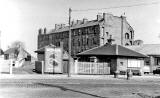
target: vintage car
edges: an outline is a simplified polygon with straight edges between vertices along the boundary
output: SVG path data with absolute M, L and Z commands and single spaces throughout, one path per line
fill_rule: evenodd
M 160 74 L 160 67 L 157 67 L 154 71 L 153 69 L 153 74 Z

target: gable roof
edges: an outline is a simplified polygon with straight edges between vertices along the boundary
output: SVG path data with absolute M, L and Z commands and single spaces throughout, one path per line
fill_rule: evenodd
M 2 49 L 0 47 L 0 55 L 3 55 L 4 53 Z
M 133 57 L 144 57 L 142 58 L 147 57 L 146 55 L 142 54 L 127 48 L 123 47 L 124 46 L 113 44 L 115 45 L 106 44 L 106 45 L 94 48 L 91 49 L 78 54 L 77 56 L 87 55 L 92 56 L 100 55 L 107 56 L 118 56 Z
M 8 54 L 15 53 L 17 49 L 16 47 L 14 48 L 10 48 L 5 51 L 4 54 Z
M 4 54 L 8 54 L 15 53 L 16 52 L 18 48 L 16 47 L 12 48 L 10 48 L 5 51 Z M 26 49 L 21 48 L 23 52 L 27 54 L 28 55 L 32 55 L 30 53 L 25 50 Z
M 143 45 L 129 46 L 126 47 L 130 49 L 131 49 L 138 52 L 142 53 L 146 55 L 160 55 L 160 44 L 143 44 Z

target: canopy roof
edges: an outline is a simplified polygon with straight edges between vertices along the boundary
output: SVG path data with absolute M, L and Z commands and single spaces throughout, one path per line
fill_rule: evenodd
M 114 44 L 115 45 L 107 44 L 106 45 L 98 47 L 93 48 L 89 50 L 82 52 L 76 55 L 79 56 L 87 55 L 90 56 L 96 56 L 100 55 L 107 56 L 118 56 L 133 57 L 140 57 L 144 58 L 148 56 L 145 55 L 140 53 L 124 47 L 123 46 Z

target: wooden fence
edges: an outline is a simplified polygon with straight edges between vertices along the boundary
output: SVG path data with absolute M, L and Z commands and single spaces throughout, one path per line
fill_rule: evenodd
M 88 62 L 78 62 L 77 67 L 77 73 L 80 74 L 102 74 L 100 75 L 105 74 L 110 74 L 110 66 L 109 68 L 108 63 L 102 63 Z

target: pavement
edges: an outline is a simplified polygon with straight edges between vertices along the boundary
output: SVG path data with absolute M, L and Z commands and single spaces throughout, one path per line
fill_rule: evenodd
M 114 76 L 112 75 L 77 75 L 73 74 L 75 75 L 70 75 L 70 76 L 69 78 L 67 74 L 0 74 L 0 79 L 92 79 L 96 80 L 94 79 L 103 80 L 127 80 L 127 76 L 125 75 L 118 75 L 118 78 L 114 78 Z M 142 76 L 133 76 L 129 79 L 131 80 L 138 81 L 155 81 L 160 82 L 160 75 L 146 75 Z

